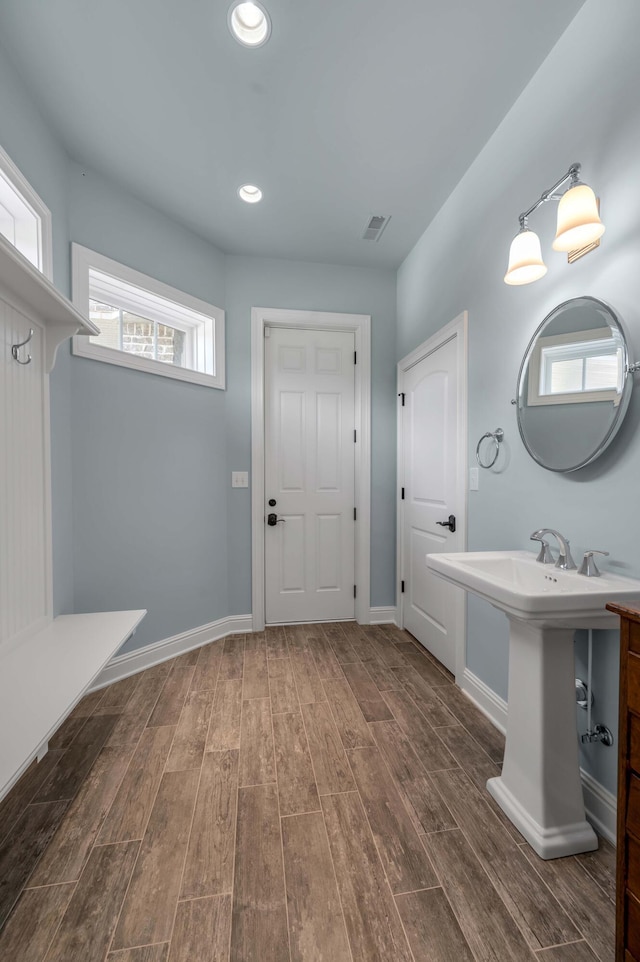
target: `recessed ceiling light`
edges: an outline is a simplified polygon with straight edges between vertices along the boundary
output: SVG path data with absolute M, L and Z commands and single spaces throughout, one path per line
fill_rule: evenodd
M 241 199 L 247 203 L 253 204 L 259 202 L 262 198 L 263 195 L 261 189 L 254 185 L 247 184 L 242 186 L 238 190 L 238 194 Z
M 246 2 L 234 2 L 228 12 L 228 24 L 235 39 L 241 44 L 252 47 L 262 46 L 268 40 L 271 30 L 271 24 L 269 16 L 265 8 L 259 3 L 252 0 Z

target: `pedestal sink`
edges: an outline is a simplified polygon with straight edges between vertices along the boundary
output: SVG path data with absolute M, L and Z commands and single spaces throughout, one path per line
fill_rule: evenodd
M 488 780 L 487 789 L 534 849 L 544 860 L 597 849 L 597 837 L 585 817 L 579 767 L 575 708 L 574 629 L 617 627 L 617 618 L 605 610 L 606 602 L 639 603 L 640 585 L 638 581 L 608 574 L 593 578 L 538 563 L 533 554 L 523 551 L 505 552 L 466 552 L 425 556 L 427 565 L 433 573 L 484 599 L 506 614 L 510 627 L 508 716 L 505 755 L 501 776 Z

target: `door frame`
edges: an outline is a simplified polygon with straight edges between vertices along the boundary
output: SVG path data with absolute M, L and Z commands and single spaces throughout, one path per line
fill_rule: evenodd
M 265 353 L 264 344 L 266 327 L 274 326 L 295 329 L 320 330 L 335 330 L 354 333 L 357 362 L 355 366 L 355 423 L 357 440 L 355 444 L 355 495 L 357 511 L 355 538 L 355 580 L 357 587 L 355 602 L 355 619 L 360 624 L 370 623 L 370 532 L 371 424 L 371 317 L 367 315 L 253 307 L 251 311 L 251 462 L 252 477 L 251 490 L 252 514 L 252 622 L 254 631 L 262 631 L 265 625 L 264 544 L 265 455 L 264 450 L 265 420 L 264 374 Z
M 453 339 L 457 339 L 457 369 L 458 463 L 462 466 L 457 482 L 457 501 L 460 507 L 456 522 L 462 534 L 462 550 L 467 550 L 468 481 L 468 416 L 467 407 L 468 385 L 468 311 L 463 312 L 399 361 L 397 367 L 397 381 L 399 394 L 403 392 L 405 374 L 418 363 Z M 406 575 L 403 569 L 404 549 L 404 501 L 398 496 L 396 569 L 397 573 L 397 611 L 399 628 L 404 627 L 404 599 L 400 584 Z M 458 601 L 458 623 L 464 627 L 460 638 L 456 638 L 455 660 L 456 670 L 456 682 L 461 685 L 466 662 L 466 592 L 460 590 Z M 403 484 L 404 452 L 402 421 L 402 405 L 398 402 L 397 429 L 397 488 L 399 494 Z

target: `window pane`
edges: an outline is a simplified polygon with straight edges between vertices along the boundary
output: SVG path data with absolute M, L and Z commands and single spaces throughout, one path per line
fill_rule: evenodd
M 122 311 L 122 351 L 153 360 L 155 356 L 155 322 L 138 316 L 130 312 Z
M 90 300 L 90 318 L 100 329 L 100 336 L 91 336 L 91 342 L 99 344 L 109 348 L 120 349 L 120 313 L 119 309 L 105 303 L 94 300 Z
M 166 325 L 159 324 L 157 334 L 157 360 L 163 362 L 176 365 L 182 367 L 186 367 L 185 350 L 185 346 L 186 336 L 184 332 L 175 329 Z
M 586 358 L 585 390 L 593 390 L 617 389 L 619 378 L 619 359 L 617 355 L 608 354 L 603 356 Z
M 550 365 L 550 381 L 548 393 L 553 394 L 568 393 L 579 392 L 583 390 L 582 383 L 583 360 L 579 358 L 568 360 L 563 360 L 553 361 Z
M 186 368 L 186 333 L 166 325 L 160 324 L 135 314 L 94 299 L 90 299 L 90 319 L 96 323 L 101 332 L 99 336 L 92 336 L 91 341 L 106 347 L 121 350 L 134 355 Z
M 15 246 L 15 219 L 9 210 L 4 206 L 0 199 L 0 232 L 9 242 Z
M 23 199 L 20 192 L 10 181 L 6 174 L 0 172 L 0 232 L 35 266 L 42 271 L 39 240 L 40 236 L 40 219 Z

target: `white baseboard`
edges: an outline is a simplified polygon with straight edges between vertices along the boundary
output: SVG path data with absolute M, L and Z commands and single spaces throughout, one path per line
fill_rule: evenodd
M 461 688 L 494 725 L 505 735 L 506 730 L 508 706 L 506 701 L 499 696 L 479 678 L 472 673 L 469 669 L 465 668 L 463 674 Z
M 616 841 L 617 798 L 581 767 L 580 772 L 587 818 L 591 822 L 598 833 L 615 845 Z M 504 734 L 506 730 L 508 707 L 507 703 L 474 674 L 465 668 L 461 688 L 491 722 Z
M 395 607 L 372 607 L 369 611 L 369 624 L 397 624 L 397 608 Z
M 110 661 L 89 690 L 94 691 L 189 651 L 225 637 L 231 634 L 252 632 L 252 615 L 240 616 L 230 616 L 169 638 L 116 656 Z
M 580 771 L 583 790 L 584 800 L 587 816 L 596 831 L 615 846 L 616 842 L 617 816 L 617 798 L 586 772 L 582 767 Z

